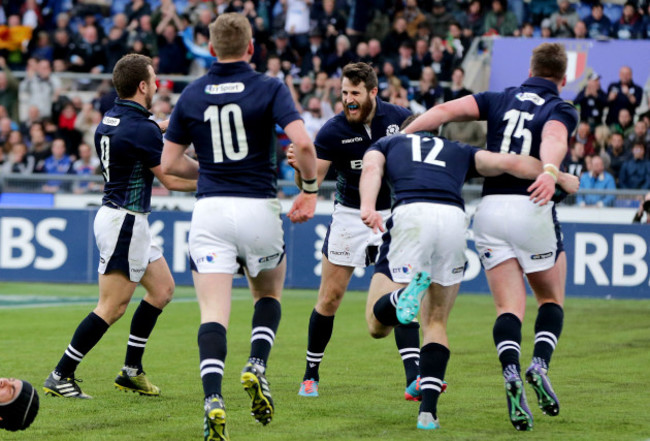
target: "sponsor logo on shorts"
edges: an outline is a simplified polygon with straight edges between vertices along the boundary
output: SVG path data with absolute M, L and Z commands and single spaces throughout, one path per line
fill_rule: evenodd
M 386 130 L 386 134 L 387 136 L 398 133 L 399 131 L 399 126 L 396 124 L 392 124 L 388 126 Z
M 546 252 L 548 253 L 543 253 L 531 255 L 531 259 L 534 260 L 539 260 L 546 259 L 552 257 L 554 253 L 552 252 Z
M 106 263 L 105 259 L 102 257 L 100 257 L 100 263 L 102 264 Z
M 213 252 L 212 252 L 203 257 L 198 258 L 196 262 L 197 264 L 205 262 L 209 263 L 213 263 L 216 262 L 217 254 Z
M 212 84 L 206 85 L 204 90 L 206 94 L 214 95 L 218 94 L 229 93 L 240 93 L 244 91 L 245 87 L 243 83 L 239 82 L 232 82 L 234 83 Z
M 275 253 L 275 254 L 259 258 L 258 262 L 261 263 L 268 262 L 273 260 L 280 256 L 280 253 Z
M 489 248 L 482 254 L 482 258 L 483 257 L 487 259 L 488 259 L 492 257 L 492 249 L 489 249 Z
M 398 274 L 402 273 L 403 274 L 407 274 L 407 275 L 412 273 L 412 266 L 409 264 L 407 264 L 396 268 L 392 268 L 392 273 L 396 273 Z
M 347 144 L 359 142 L 363 141 L 363 138 L 361 137 L 353 137 L 355 138 L 350 138 L 341 140 L 342 145 L 343 144 Z
M 144 272 L 146 268 L 142 267 L 144 268 L 130 268 L 130 272 L 133 273 L 142 273 Z
M 452 270 L 452 274 L 456 274 L 463 273 L 465 268 L 465 266 L 461 266 L 457 267 Z
M 329 253 L 330 255 L 341 256 L 349 256 L 351 252 L 347 251 L 338 251 L 330 250 Z

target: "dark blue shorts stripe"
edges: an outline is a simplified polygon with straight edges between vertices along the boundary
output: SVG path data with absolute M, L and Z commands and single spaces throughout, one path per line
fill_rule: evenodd
M 387 257 L 387 254 L 390 248 L 391 238 L 391 230 L 393 226 L 393 219 L 391 215 L 386 222 L 386 231 L 382 237 L 382 243 L 379 249 L 379 256 L 375 264 L 375 273 L 380 273 L 385 275 L 392 280 L 392 278 Z
M 115 270 L 123 272 L 127 278 L 130 278 L 129 258 L 129 250 L 133 234 L 133 229 L 135 221 L 135 216 L 131 214 L 126 214 L 125 218 L 121 227 L 117 242 L 116 247 L 105 269 L 105 274 Z
M 554 225 L 556 236 L 557 245 L 556 258 L 556 262 L 560 253 L 565 251 L 562 239 L 562 235 L 561 228 L 560 224 L 557 218 L 557 214 L 555 204 L 552 209 L 552 217 Z

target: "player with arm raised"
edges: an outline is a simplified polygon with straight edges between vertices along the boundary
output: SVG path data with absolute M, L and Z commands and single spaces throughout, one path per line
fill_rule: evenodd
M 149 213 L 154 175 L 170 190 L 191 191 L 196 190 L 196 180 L 168 177 L 162 173 L 160 163 L 163 144 L 162 134 L 166 121 L 161 127 L 150 118 L 149 110 L 156 90 L 156 77 L 151 59 L 146 56 L 131 54 L 120 59 L 113 70 L 113 82 L 118 95 L 113 108 L 106 113 L 95 133 L 95 146 L 100 159 L 105 182 L 102 206 L 95 217 L 94 230 L 100 256 L 99 269 L 99 300 L 97 306 L 78 326 L 70 343 L 56 367 L 46 380 L 43 388 L 46 394 L 65 398 L 92 398 L 82 392 L 75 377 L 75 370 L 86 354 L 97 344 L 109 327 L 123 315 L 139 282 L 146 288 L 146 294 L 134 314 L 131 324 L 124 367 L 115 380 L 115 386 L 122 390 L 131 390 L 142 395 L 160 395 L 160 389 L 149 381 L 142 368 L 142 358 L 146 343 L 162 310 L 171 300 L 174 289 L 174 281 L 161 249 L 152 239 L 147 218 Z
M 533 359 L 524 376 L 536 393 L 539 405 L 544 413 L 553 416 L 559 414 L 559 402 L 547 376 L 548 366 L 562 330 L 566 271 L 566 259 L 553 203 L 548 203 L 554 194 L 559 166 L 567 151 L 568 138 L 577 125 L 577 111 L 559 97 L 559 92 L 566 82 L 567 55 L 563 45 L 555 43 L 544 43 L 534 49 L 530 65 L 530 78 L 520 86 L 509 88 L 502 92 L 485 92 L 451 101 L 431 109 L 406 128 L 407 133 L 434 129 L 449 121 L 488 120 L 488 151 L 532 156 L 541 159 L 545 170 L 533 181 L 520 179 L 507 175 L 486 178 L 483 188 L 483 197 L 474 217 L 474 229 L 476 245 L 495 302 L 497 317 L 493 331 L 494 340 L 503 370 L 510 420 L 517 430 L 532 429 L 533 419 L 526 403 L 519 363 L 522 324 L 526 301 L 524 273 L 532 288 L 538 303 Z
M 439 138 L 426 131 L 408 135 L 400 134 L 381 139 L 370 148 L 363 157 L 364 166 L 360 182 L 361 218 L 366 225 L 376 231 L 384 231 L 382 215 L 375 208 L 382 181 L 385 176 L 393 192 L 392 214 L 386 223 L 386 230 L 368 295 L 366 316 L 371 336 L 382 339 L 399 323 L 411 323 L 420 308 L 420 300 L 423 305 L 421 320 L 424 340 L 420 355 L 420 385 L 422 396 L 417 427 L 424 430 L 438 429 L 437 401 L 443 385 L 445 371 L 450 354 L 446 328 L 448 317 L 458 292 L 466 264 L 466 219 L 461 191 L 467 174 L 475 171 L 484 176 L 494 176 L 507 173 L 523 178 L 535 178 L 542 170 L 542 163 L 533 157 L 495 153 L 467 145 Z
M 198 190 L 189 233 L 189 247 L 192 272 L 201 315 L 198 337 L 200 372 L 204 391 L 205 441 L 227 440 L 226 415 L 221 386 L 227 349 L 226 336 L 230 313 L 233 276 L 244 266 L 254 301 L 250 356 L 241 373 L 241 381 L 251 400 L 251 411 L 255 419 L 265 425 L 271 421 L 275 408 L 266 376 L 267 361 L 281 317 L 280 301 L 286 270 L 280 203 L 277 199 L 274 128 L 276 123 L 282 127 L 296 147 L 297 162 L 304 179 L 302 189 L 290 210 L 289 217 L 294 222 L 303 222 L 313 217 L 317 195 L 315 150 L 286 86 L 276 79 L 255 72 L 248 63 L 253 52 L 252 29 L 247 19 L 242 14 L 226 13 L 219 16 L 210 26 L 210 49 L 218 58 L 206 74 L 187 86 L 181 95 L 172 114 L 165 140 L 162 162 L 165 173 L 186 178 L 198 178 Z M 194 145 L 198 163 L 183 154 L 190 144 Z
M 335 314 L 343 298 L 355 267 L 364 267 L 374 263 L 381 236 L 368 230 L 359 219 L 360 205 L 358 187 L 363 155 L 371 144 L 380 138 L 398 132 L 401 124 L 411 114 L 407 109 L 384 102 L 377 98 L 377 77 L 372 67 L 365 63 L 352 63 L 344 67 L 342 74 L 342 97 L 344 111 L 330 119 L 319 131 L 315 141 L 318 158 L 318 183 L 322 182 L 330 167 L 335 167 L 337 179 L 335 207 L 322 250 L 322 276 L 317 301 L 309 320 L 308 342 L 305 371 L 299 392 L 300 396 L 315 397 L 319 394 L 319 368 L 332 333 Z M 419 323 L 413 323 L 398 328 L 395 333 L 396 343 L 405 368 L 406 385 L 405 398 L 418 400 L 417 382 L 419 353 Z M 389 213 L 390 203 L 390 192 L 387 186 L 382 186 L 376 207 L 387 217 Z M 301 177 L 298 173 L 296 179 L 299 186 Z M 293 164 L 291 150 L 288 157 Z

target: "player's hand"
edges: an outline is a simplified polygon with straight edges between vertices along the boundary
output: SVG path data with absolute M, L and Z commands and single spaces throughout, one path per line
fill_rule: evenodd
M 560 173 L 560 176 L 558 180 L 558 183 L 565 192 L 569 194 L 575 194 L 578 190 L 580 186 L 580 179 L 576 176 L 571 174 L 565 173 Z
M 374 209 L 370 209 L 362 208 L 361 211 L 360 216 L 364 224 L 373 230 L 373 233 L 377 233 L 379 231 L 384 232 L 383 219 L 382 215 Z
M 287 149 L 286 153 L 288 164 L 297 171 L 300 171 L 298 167 L 297 160 L 297 158 L 295 152 L 294 144 L 290 143 Z
M 530 200 L 542 206 L 550 201 L 555 192 L 555 180 L 547 173 L 540 173 L 534 183 L 526 190 L 531 193 Z
M 289 211 L 288 216 L 292 223 L 303 223 L 313 218 L 317 202 L 317 193 L 311 194 L 300 192 L 298 195 Z

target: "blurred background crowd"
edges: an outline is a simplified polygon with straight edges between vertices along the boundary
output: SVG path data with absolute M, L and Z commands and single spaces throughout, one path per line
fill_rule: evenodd
M 365 61 L 378 71 L 380 99 L 421 112 L 440 103 L 479 91 L 467 89 L 462 60 L 479 37 L 494 36 L 587 39 L 650 39 L 650 1 L 574 2 L 567 0 L 444 0 L 112 0 L 8 0 L 0 3 L 0 175 L 31 175 L 35 173 L 95 175 L 99 165 L 92 136 L 104 112 L 111 107 L 116 96 L 108 78 L 117 60 L 125 54 L 134 52 L 152 56 L 159 77 L 159 90 L 151 110 L 156 121 L 167 119 L 182 88 L 193 78 L 206 72 L 213 60 L 208 51 L 209 24 L 222 12 L 238 12 L 248 17 L 254 30 L 255 53 L 250 63 L 258 71 L 285 81 L 312 137 L 327 119 L 341 110 L 339 75 L 348 62 Z M 599 73 L 591 72 L 582 91 L 573 100 L 581 118 L 563 168 L 581 177 L 582 189 L 650 189 L 650 84 L 638 84 L 648 77 L 648 72 L 636 73 L 622 64 L 617 81 L 602 85 Z M 464 123 L 445 126 L 443 136 L 480 146 L 485 144 L 485 127 L 480 123 Z M 48 176 L 38 188 L 38 192 L 101 192 L 101 181 L 62 181 Z M 284 159 L 285 136 L 278 130 L 278 170 L 280 178 L 292 179 L 292 170 Z M 615 195 L 590 194 L 577 198 L 578 205 L 614 206 Z M 290 196 L 295 190 L 285 186 L 283 194 Z

